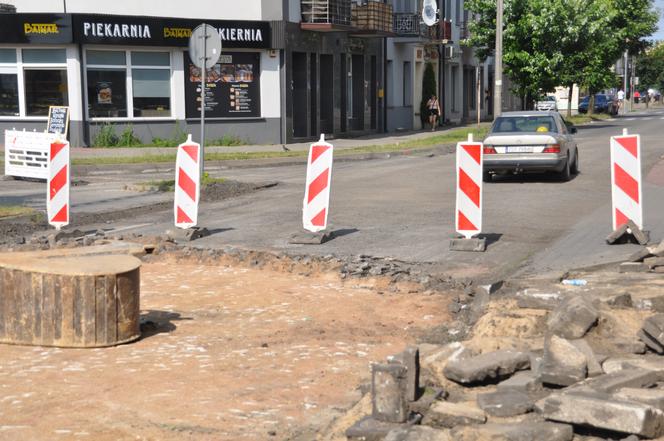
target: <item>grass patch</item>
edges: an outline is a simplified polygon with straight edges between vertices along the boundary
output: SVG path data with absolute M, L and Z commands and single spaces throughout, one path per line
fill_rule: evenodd
M 469 132 L 473 134 L 474 139 L 478 141 L 484 139 L 490 126 L 486 124 L 479 128 L 468 128 L 458 129 L 424 138 L 388 144 L 366 146 L 337 150 L 334 155 L 341 156 L 372 153 L 384 153 L 427 148 L 443 144 L 451 144 L 461 141 L 467 140 Z M 221 161 L 303 157 L 308 155 L 307 151 L 272 151 L 268 152 L 211 152 L 205 154 L 205 161 Z M 152 155 L 125 157 L 76 158 L 72 161 L 74 165 L 125 164 L 175 162 L 176 152 L 172 154 Z
M 175 180 L 154 180 L 137 184 L 136 187 L 141 191 L 150 191 L 169 192 L 173 192 L 175 188 Z M 222 183 L 226 181 L 226 178 L 219 178 L 211 177 L 208 172 L 204 172 L 201 181 L 201 187 L 204 188 L 210 185 L 218 183 Z
M 35 214 L 35 210 L 31 208 L 22 206 L 0 206 L 0 219 L 3 218 L 20 216 L 27 215 Z
M 569 117 L 564 117 L 565 121 L 575 125 L 587 124 L 593 121 L 603 121 L 613 117 L 608 114 L 601 113 L 599 114 L 595 114 L 591 115 L 585 114 L 580 114 Z

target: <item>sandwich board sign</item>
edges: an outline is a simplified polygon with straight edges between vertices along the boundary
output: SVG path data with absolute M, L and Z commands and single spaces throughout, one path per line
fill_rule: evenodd
M 69 106 L 50 106 L 49 110 L 47 128 L 47 133 L 50 133 L 62 135 L 62 138 L 66 138 L 67 136 L 69 120 Z

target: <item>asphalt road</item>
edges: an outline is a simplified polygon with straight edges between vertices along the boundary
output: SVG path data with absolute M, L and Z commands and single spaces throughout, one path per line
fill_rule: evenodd
M 604 239 L 611 231 L 609 137 L 622 133 L 623 127 L 642 136 L 645 224 L 655 242 L 664 236 L 664 161 L 664 110 L 652 110 L 578 128 L 581 173 L 568 183 L 558 182 L 555 177 L 530 175 L 502 177 L 484 186 L 484 232 L 491 243 L 486 253 L 449 252 L 449 240 L 454 234 L 454 156 L 418 154 L 366 161 L 339 162 L 334 165 L 330 217 L 331 229 L 340 233 L 332 240 L 320 246 L 290 245 L 290 235 L 301 231 L 301 215 L 305 170 L 303 165 L 211 170 L 212 175 L 250 182 L 279 181 L 279 186 L 222 202 L 202 204 L 198 224 L 214 231 L 212 235 L 191 244 L 203 247 L 240 246 L 252 248 L 282 249 L 316 254 L 371 255 L 413 262 L 433 262 L 454 276 L 506 277 L 517 274 L 541 274 L 617 261 L 632 253 L 638 247 L 633 245 L 607 246 Z M 125 184 L 171 176 L 126 171 L 119 167 L 116 175 L 113 171 L 82 177 L 86 182 L 72 189 L 72 217 L 78 212 L 100 212 L 147 205 L 172 198 L 169 194 L 135 193 L 123 189 Z M 99 227 L 142 234 L 161 234 L 172 227 L 172 212 L 162 210 L 110 224 L 90 225 L 90 230 Z M 20 181 L 0 182 L 0 204 L 26 204 L 44 209 L 44 184 Z

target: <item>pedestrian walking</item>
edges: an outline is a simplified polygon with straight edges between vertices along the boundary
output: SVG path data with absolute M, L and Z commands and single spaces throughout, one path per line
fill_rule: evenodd
M 440 105 L 438 99 L 435 95 L 432 95 L 427 103 L 427 107 L 429 114 L 429 121 L 431 125 L 431 131 L 434 131 L 437 125 L 437 121 L 440 114 L 441 114 L 441 110 Z
M 618 109 L 618 113 L 620 113 L 623 108 L 624 103 L 625 93 L 621 88 L 617 93 Z

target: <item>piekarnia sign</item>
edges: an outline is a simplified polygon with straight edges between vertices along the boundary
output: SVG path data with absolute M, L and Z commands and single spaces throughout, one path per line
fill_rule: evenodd
M 266 49 L 271 47 L 271 30 L 269 22 L 259 21 L 236 21 L 202 20 L 133 16 L 101 15 L 91 15 L 73 14 L 74 41 L 86 44 L 96 44 L 170 46 L 187 46 L 192 30 L 203 22 L 210 24 L 219 30 L 224 48 L 261 48 Z

